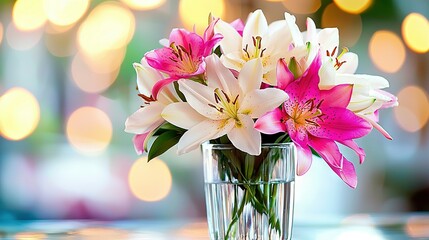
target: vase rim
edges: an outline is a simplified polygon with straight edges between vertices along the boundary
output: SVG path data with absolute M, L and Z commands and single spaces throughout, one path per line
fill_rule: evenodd
M 214 143 L 204 142 L 202 145 L 202 146 L 207 147 L 209 147 L 213 149 L 235 149 L 236 147 L 232 144 L 224 144 Z M 293 142 L 288 142 L 286 143 L 265 143 L 261 144 L 261 148 L 267 148 L 274 147 L 283 148 L 287 148 L 291 146 L 295 146 Z

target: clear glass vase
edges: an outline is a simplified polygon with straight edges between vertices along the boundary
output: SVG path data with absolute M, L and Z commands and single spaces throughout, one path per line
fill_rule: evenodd
M 258 156 L 253 156 L 243 152 L 228 144 L 216 144 L 204 143 L 202 147 L 204 162 L 204 175 L 208 226 L 211 240 L 276 240 L 291 239 L 293 217 L 294 199 L 295 162 L 295 149 L 293 143 L 271 144 L 262 145 L 262 153 Z

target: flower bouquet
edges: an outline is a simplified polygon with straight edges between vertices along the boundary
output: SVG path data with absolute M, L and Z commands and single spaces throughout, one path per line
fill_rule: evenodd
M 173 29 L 168 39 L 160 42 L 165 46 L 146 53 L 141 62 L 133 64 L 137 74 L 138 96 L 142 97 L 142 106 L 127 119 L 125 131 L 135 134 L 133 141 L 136 151 L 140 154 L 147 152 L 149 161 L 177 144 L 179 155 L 209 144 L 202 152 L 214 167 L 205 167 L 206 184 L 227 183 L 229 187 L 206 186 L 207 207 L 209 218 L 224 218 L 224 223 L 208 219 L 212 239 L 289 239 L 291 221 L 283 216 L 285 209 L 293 209 L 293 191 L 283 185 L 294 180 L 296 156 L 296 173 L 301 176 L 310 169 L 313 154 L 320 156 L 345 183 L 354 189 L 358 185 L 354 166 L 339 150 L 338 143 L 350 148 L 358 155 L 360 164 L 364 161 L 365 153 L 353 140 L 367 135 L 374 127 L 390 140 L 390 136 L 378 123 L 378 110 L 397 105 L 396 97 L 382 89 L 388 87 L 388 80 L 378 76 L 355 74 L 358 63 L 358 56 L 344 48 L 340 50 L 338 30 L 334 28 L 316 29 L 315 23 L 308 17 L 306 32 L 301 32 L 295 22 L 295 17 L 285 12 L 285 19 L 268 24 L 262 11 L 258 10 L 250 14 L 245 25 L 240 19 L 229 24 L 210 15 L 208 27 L 202 36 L 184 29 Z M 251 217 L 260 219 L 258 224 L 252 224 Z M 226 210 L 230 213 L 221 216 L 217 213 Z M 289 200 L 282 199 L 285 195 L 292 196 Z M 222 197 L 227 203 L 217 202 Z M 155 139 L 149 146 L 150 138 Z

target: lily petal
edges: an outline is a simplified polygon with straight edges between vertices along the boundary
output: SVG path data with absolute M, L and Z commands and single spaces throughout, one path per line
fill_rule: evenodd
M 128 117 L 125 123 L 125 132 L 137 134 L 142 134 L 147 132 L 157 127 L 165 121 L 161 116 L 161 113 L 165 106 L 165 105 L 157 102 L 153 102 L 149 105 L 139 109 L 134 113 Z
M 262 81 L 262 65 L 261 60 L 262 59 L 258 58 L 257 59 L 253 59 L 245 63 L 242 69 L 239 74 L 238 81 L 242 93 L 250 92 L 251 91 L 255 89 L 259 89 L 261 85 Z
M 185 96 L 187 101 L 191 106 L 193 108 L 202 115 L 214 120 L 218 120 L 222 118 L 222 114 L 214 108 L 209 106 L 215 104 L 214 93 L 215 89 L 209 87 L 193 81 L 185 80 L 179 80 L 179 88 Z
M 295 144 L 297 151 L 297 175 L 300 176 L 304 175 L 310 168 L 312 163 L 312 153 L 309 147 L 305 145 L 303 146 L 300 145 L 296 143 Z
M 244 152 L 246 152 L 252 155 L 260 155 L 261 151 L 261 134 L 253 127 L 254 123 L 251 117 L 247 115 L 242 114 L 238 114 L 238 119 L 241 125 L 237 126 L 237 123 L 231 130 L 227 135 L 230 140 L 234 146 Z
M 323 101 L 322 105 L 326 105 L 332 107 L 337 107 L 346 108 L 350 101 L 352 94 L 353 89 L 353 85 L 349 84 L 341 84 L 343 85 L 338 85 L 329 90 L 323 90 L 322 89 L 320 98 L 324 100 Z
M 241 46 L 242 38 L 238 32 L 229 24 L 221 20 L 219 20 L 215 26 L 214 29 L 215 33 L 219 33 L 224 36 L 228 36 L 227 38 L 223 38 L 220 42 L 220 45 L 223 52 L 228 53 L 230 52 L 241 51 L 242 47 Z
M 189 129 L 194 126 L 206 119 L 192 108 L 187 102 L 179 102 L 177 103 L 172 103 L 165 107 L 161 114 L 162 117 L 167 121 L 174 125 L 184 129 Z
M 241 51 L 235 51 L 237 52 L 232 52 L 223 54 L 220 58 L 223 65 L 229 69 L 235 70 L 236 71 L 240 71 L 243 66 L 246 62 L 246 61 L 241 58 Z
M 217 55 L 214 54 L 209 56 L 205 59 L 207 66 L 207 82 L 208 86 L 214 89 L 218 88 L 222 89 L 228 93 L 235 96 L 240 93 L 240 88 L 236 78 L 233 75 L 231 71 L 224 66 Z
M 248 114 L 253 118 L 257 118 L 270 111 L 276 108 L 288 99 L 288 95 L 282 90 L 274 88 L 261 89 L 261 90 L 257 89 L 250 92 L 245 95 L 243 101 L 242 99 L 241 105 L 238 111 L 239 113 Z
M 244 24 L 242 20 L 241 19 L 237 19 L 230 23 L 230 24 L 240 35 L 241 36 L 242 36 L 244 28 Z
M 336 80 L 336 75 L 337 73 L 334 67 L 334 64 L 332 59 L 328 57 L 328 60 L 323 63 L 318 73 L 320 78 L 319 88 L 322 90 L 326 90 L 331 88 L 336 85 L 337 85 Z M 352 84 L 354 83 L 346 82 L 341 83 L 344 84 Z
M 137 84 L 139 92 L 147 96 L 150 96 L 154 84 L 159 80 L 163 78 L 163 77 L 160 72 L 150 67 L 147 63 L 145 58 L 142 59 L 142 64 L 136 63 L 132 64 L 136 72 L 137 76 Z
M 339 73 L 341 73 L 354 74 L 358 66 L 358 55 L 354 53 L 350 52 L 346 52 L 341 58 L 340 61 L 343 62 L 344 60 L 344 64 L 336 71 Z
M 338 28 L 324 28 L 318 33 L 318 37 L 320 46 L 320 50 L 322 54 L 325 54 L 327 50 L 330 53 L 332 53 L 336 47 L 337 48 L 338 48 L 339 44 L 339 33 Z M 338 53 L 339 49 L 335 49 L 337 50 L 333 57 L 336 57 L 337 53 Z
M 162 89 L 171 83 L 178 80 L 179 79 L 173 78 L 165 78 L 167 79 L 162 79 L 160 80 L 153 86 L 152 93 L 153 98 L 156 99 L 158 98 L 158 95 Z
M 287 24 L 289 28 L 290 33 L 292 37 L 292 40 L 295 46 L 301 46 L 304 44 L 302 35 L 297 25 L 296 24 L 296 18 L 292 15 L 286 12 L 285 13 L 285 17 Z
M 285 90 L 288 85 L 293 81 L 294 81 L 294 76 L 287 66 L 287 64 L 284 59 L 280 59 L 277 64 L 277 75 L 276 73 L 277 79 L 277 87 L 283 90 Z
M 345 140 L 341 141 L 337 141 L 340 143 L 352 149 L 358 155 L 359 159 L 359 163 L 362 164 L 364 162 L 366 154 L 365 155 L 364 149 L 359 147 L 353 140 Z
M 263 12 L 259 9 L 250 14 L 250 15 L 243 30 L 243 39 L 241 48 L 245 49 L 247 44 L 249 50 L 254 48 L 253 39 L 253 38 L 258 36 L 261 37 L 265 35 L 268 29 L 268 24 Z
M 178 143 L 178 154 L 183 154 L 196 149 L 204 142 L 213 139 L 220 137 L 224 135 L 231 130 L 234 126 L 234 122 L 232 119 L 228 120 L 213 120 L 207 119 L 191 128 L 186 132 L 183 135 L 180 139 Z
M 274 110 L 269 112 L 257 119 L 255 123 L 254 128 L 261 132 L 261 133 L 268 134 L 273 134 L 281 132 L 286 132 L 286 127 L 282 121 L 281 121 L 284 116 L 283 112 L 279 108 L 275 108 Z
M 292 42 L 292 37 L 290 33 L 289 27 L 286 20 L 280 20 L 271 23 L 268 27 L 269 31 L 267 42 L 263 42 L 264 47 L 266 47 L 266 51 L 264 55 L 274 56 L 279 55 L 276 57 L 274 57 L 275 61 L 281 58 L 286 57 L 284 49 L 288 49 Z
M 147 137 L 149 134 L 150 133 L 146 133 L 144 134 L 136 134 L 133 138 L 133 143 L 135 150 L 138 155 L 140 155 L 145 151 L 144 142 L 145 142 Z
M 391 136 L 383 127 L 373 120 L 372 119 L 362 115 L 360 116 L 362 117 L 366 120 L 376 129 L 384 136 L 388 139 L 390 140 L 394 139 Z
M 204 48 L 204 41 L 202 37 L 201 37 L 197 34 L 193 32 L 190 32 L 185 29 L 182 29 L 176 28 L 171 31 L 169 38 L 170 42 L 170 44 L 174 43 L 175 45 L 179 45 L 181 46 L 189 52 L 191 52 L 193 57 L 200 56 L 204 55 L 203 54 Z
M 352 188 L 356 188 L 357 184 L 357 178 L 355 170 L 354 165 L 345 158 L 340 152 L 335 142 L 327 139 L 317 138 L 310 138 L 310 145 L 325 161 L 334 172 L 347 184 Z
M 389 83 L 385 78 L 378 76 L 369 75 L 363 74 L 337 74 L 336 78 L 337 84 L 349 84 L 362 85 L 360 84 L 368 85 L 375 89 L 380 89 L 389 87 Z
M 347 109 L 343 108 L 323 108 L 322 113 L 327 117 L 322 117 L 316 120 L 318 126 L 312 125 L 307 126 L 307 131 L 312 135 L 317 137 L 330 139 L 335 140 L 345 140 L 358 138 L 362 137 L 366 135 L 370 132 L 372 128 L 371 124 L 364 119 L 358 116 L 354 113 Z
M 306 42 L 309 42 L 313 44 L 319 44 L 316 42 L 317 34 L 317 30 L 316 26 L 314 22 L 311 18 L 307 18 L 306 21 L 307 30 L 306 35 Z

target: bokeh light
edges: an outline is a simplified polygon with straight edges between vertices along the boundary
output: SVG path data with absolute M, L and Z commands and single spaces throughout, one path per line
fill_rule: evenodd
M 112 124 L 108 116 L 100 109 L 92 107 L 81 107 L 72 113 L 68 119 L 66 129 L 67 137 L 71 145 L 77 150 L 82 153 L 90 155 L 94 154 L 98 154 L 104 151 L 111 141 L 112 135 Z
M 225 10 L 225 0 L 218 0 L 214 1 L 210 0 L 201 0 L 197 1 L 193 0 L 180 0 L 179 5 L 179 12 L 180 18 L 185 27 L 189 30 L 193 30 L 194 26 L 197 33 L 202 34 L 208 25 L 208 17 L 210 13 L 215 17 L 224 18 Z
M 406 55 L 405 48 L 400 38 L 394 33 L 390 31 L 385 30 L 381 30 L 374 33 L 370 40 L 369 45 L 369 54 L 372 61 L 376 66 L 376 67 L 385 72 L 392 73 L 397 72 L 401 68 L 405 61 Z
M 4 28 L 2 23 L 0 21 L 0 45 L 2 43 L 4 32 Z
M 72 234 L 79 237 L 79 239 L 85 240 L 106 239 L 129 239 L 129 232 L 125 230 L 121 229 L 110 228 L 104 227 L 89 227 L 87 228 L 83 228 L 76 231 L 72 232 Z
M 46 239 L 47 237 L 47 235 L 43 233 L 39 232 L 22 232 L 15 234 L 14 239 L 17 240 L 39 240 Z
M 93 71 L 97 73 L 110 73 L 114 72 L 119 69 L 124 59 L 126 53 L 126 49 L 124 46 L 123 48 L 113 49 L 109 51 L 106 51 L 95 54 L 89 55 L 85 54 L 85 52 L 80 51 L 79 54 L 82 59 L 91 69 Z
M 81 49 L 85 54 L 90 55 L 98 54 L 110 50 L 125 47 L 133 37 L 135 29 L 135 19 L 132 12 L 121 4 L 117 2 L 104 2 L 94 8 L 86 19 L 81 25 L 78 31 L 77 40 Z
M 349 13 L 355 14 L 359 14 L 363 12 L 371 6 L 372 2 L 372 0 L 334 0 L 334 2 L 340 9 Z
M 47 20 L 44 10 L 44 5 L 43 0 L 17 0 L 14 5 L 12 15 L 14 24 L 19 30 L 28 31 L 37 29 L 43 26 Z
M 155 9 L 163 5 L 166 1 L 167 0 L 121 0 L 122 2 L 126 4 L 131 8 L 135 10 L 150 10 Z
M 407 46 L 412 50 L 418 53 L 426 53 L 429 49 L 429 21 L 422 15 L 418 13 L 411 13 L 403 20 L 402 27 L 402 36 Z
M 404 88 L 397 94 L 398 100 L 400 102 L 399 106 L 393 109 L 395 118 L 400 127 L 409 132 L 416 132 L 420 130 L 428 121 L 429 117 L 429 103 L 427 93 L 421 88 L 417 86 L 408 86 Z
M 68 33 L 63 33 L 61 34 L 56 33 L 52 34 L 45 34 L 44 39 L 45 45 L 47 49 L 53 56 L 60 57 L 68 57 L 73 55 L 77 52 L 76 47 L 73 41 L 72 34 Z
M 40 30 L 28 31 L 24 31 L 17 29 L 15 25 L 11 23 L 12 24 L 9 24 L 6 30 L 6 38 L 8 45 L 12 48 L 16 50 L 23 51 L 28 50 L 36 46 L 40 41 L 43 35 L 43 32 L 39 29 Z
M 331 27 L 332 28 L 338 28 L 339 30 L 340 41 L 340 45 L 350 47 L 354 45 L 359 39 L 362 32 L 362 21 L 360 15 L 356 15 L 347 13 L 338 8 L 334 3 L 330 3 L 324 10 L 322 16 L 322 27 L 325 28 Z
M 168 167 L 164 162 L 157 158 L 153 159 L 149 162 L 147 162 L 147 157 L 142 157 L 135 162 L 131 168 L 128 177 L 129 185 L 132 192 L 135 197 L 141 200 L 150 202 L 162 200 L 164 198 L 168 195 L 171 189 L 172 183 L 172 177 L 170 171 Z
M 71 74 L 73 80 L 80 89 L 86 92 L 93 93 L 98 93 L 102 92 L 112 85 L 116 79 L 119 73 L 119 67 L 107 68 L 103 68 L 113 72 L 100 73 L 95 71 L 85 62 L 84 57 L 80 54 L 76 54 L 72 62 L 71 67 Z
M 316 12 L 321 6 L 321 0 L 283 0 L 283 5 L 284 5 L 286 9 L 295 14 L 310 14 Z
M 87 10 L 89 6 L 89 0 L 44 0 L 44 9 L 48 20 L 52 23 L 61 26 L 65 26 L 70 25 L 78 21 L 84 14 Z
M 429 238 L 429 217 L 425 216 L 421 216 L 415 215 L 417 216 L 410 217 L 407 221 L 405 226 L 405 230 L 408 235 L 413 238 Z
M 40 119 L 40 109 L 38 101 L 30 92 L 25 89 L 16 87 L 9 90 L 0 98 L 0 134 L 7 139 L 17 141 L 25 138 L 35 131 Z

